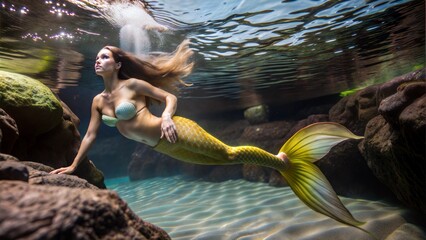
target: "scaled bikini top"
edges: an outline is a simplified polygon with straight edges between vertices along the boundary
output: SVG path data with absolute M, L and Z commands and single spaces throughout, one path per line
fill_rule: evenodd
M 118 121 L 121 120 L 128 120 L 133 118 L 136 114 L 137 113 L 135 105 L 133 103 L 124 101 L 126 102 L 121 102 L 115 109 L 115 116 L 117 117 L 113 117 L 106 115 L 102 115 L 102 120 L 107 126 L 111 127 L 115 127 Z

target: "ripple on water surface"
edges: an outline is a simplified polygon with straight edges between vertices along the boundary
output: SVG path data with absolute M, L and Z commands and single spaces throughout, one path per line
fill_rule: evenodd
M 214 240 L 237 239 L 245 240 L 260 239 L 354 239 L 372 239 L 369 235 L 357 229 L 346 226 L 313 211 L 304 205 L 293 193 L 290 188 L 275 188 L 262 183 L 253 183 L 242 180 L 234 180 L 218 183 L 186 180 L 180 177 L 170 177 L 168 178 L 156 178 L 142 181 L 130 182 L 107 183 L 109 189 L 116 191 L 142 219 L 161 227 L 171 235 L 172 239 L 184 240 L 193 239 L 210 239 Z M 424 239 L 425 236 L 420 227 L 409 224 L 405 218 L 406 210 L 395 207 L 382 202 L 356 199 L 341 198 L 343 202 L 351 212 L 358 220 L 367 222 L 363 227 L 381 239 L 385 238 L 399 228 L 407 225 L 417 233 L 418 238 L 411 235 L 412 239 Z

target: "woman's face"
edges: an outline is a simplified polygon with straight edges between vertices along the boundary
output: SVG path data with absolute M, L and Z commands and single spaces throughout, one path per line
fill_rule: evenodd
M 107 73 L 113 73 L 114 71 L 118 71 L 121 65 L 121 63 L 117 63 L 113 57 L 112 53 L 110 50 L 103 48 L 105 49 L 100 50 L 96 58 L 95 65 L 95 70 L 96 74 L 101 75 L 103 75 Z

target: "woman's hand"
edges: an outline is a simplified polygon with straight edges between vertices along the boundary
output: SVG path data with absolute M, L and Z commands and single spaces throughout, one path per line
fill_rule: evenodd
M 177 132 L 175 124 L 171 118 L 171 115 L 169 114 L 163 114 L 162 118 L 161 131 L 161 136 L 160 138 L 166 137 L 166 138 L 169 142 L 174 143 L 177 141 L 178 135 L 177 137 Z
M 74 168 L 71 164 L 71 166 L 59 168 L 54 170 L 49 173 L 51 174 L 70 174 L 74 172 L 75 170 L 75 166 Z

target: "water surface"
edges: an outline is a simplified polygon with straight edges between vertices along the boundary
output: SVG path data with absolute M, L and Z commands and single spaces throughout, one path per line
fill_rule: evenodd
M 92 68 L 96 52 L 106 44 L 117 45 L 142 55 L 150 51 L 172 51 L 184 38 L 190 38 L 195 53 L 196 66 L 194 72 L 187 80 L 195 85 L 183 90 L 180 97 L 187 107 L 201 112 L 212 111 L 236 110 L 262 103 L 273 105 L 280 105 L 327 95 L 384 81 L 424 64 L 424 42 L 425 30 L 424 1 L 349 0 L 345 1 L 312 1 L 308 0 L 288 1 L 275 0 L 265 1 L 224 0 L 220 1 L 189 0 L 176 2 L 168 0 L 136 1 L 71 0 L 67 1 L 4 1 L 0 2 L 1 23 L 0 37 L 0 69 L 23 73 L 36 77 L 67 98 L 85 90 L 96 92 L 103 90 L 102 82 L 95 75 Z M 149 28 L 158 29 L 158 25 L 168 27 L 168 31 L 145 30 Z

